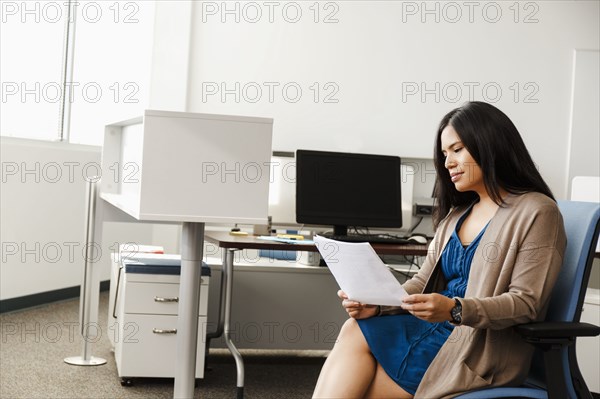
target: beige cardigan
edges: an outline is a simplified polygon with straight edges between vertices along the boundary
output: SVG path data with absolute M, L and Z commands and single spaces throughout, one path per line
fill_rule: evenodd
M 529 193 L 521 195 L 509 195 L 506 199 L 506 205 L 499 208 L 480 240 L 472 261 L 465 298 L 461 299 L 462 307 L 462 324 L 455 328 L 429 367 L 416 393 L 414 398 L 449 398 L 469 390 L 491 386 L 518 385 L 523 382 L 529 370 L 533 347 L 522 340 L 512 329 L 513 325 L 543 319 L 549 300 L 549 296 L 559 273 L 566 244 L 566 238 L 561 214 L 555 202 L 540 193 Z M 440 292 L 446 284 L 439 262 L 442 253 L 461 215 L 467 210 L 463 207 L 452 211 L 439 225 L 425 261 L 417 275 L 405 283 L 404 287 L 409 294 L 425 292 Z

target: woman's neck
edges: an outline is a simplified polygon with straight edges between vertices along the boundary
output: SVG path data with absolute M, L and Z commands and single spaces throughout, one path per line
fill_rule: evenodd
M 479 199 L 478 203 L 474 205 L 481 209 L 486 209 L 492 211 L 496 211 L 499 205 L 489 194 L 486 189 L 479 192 L 477 192 Z M 500 188 L 499 192 L 501 200 L 506 197 L 507 193 L 504 189 Z

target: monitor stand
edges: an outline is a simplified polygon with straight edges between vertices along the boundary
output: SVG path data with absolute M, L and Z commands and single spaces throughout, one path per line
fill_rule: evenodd
M 334 227 L 334 231 L 333 235 L 336 236 L 347 236 L 348 234 L 348 228 L 347 226 L 335 225 Z

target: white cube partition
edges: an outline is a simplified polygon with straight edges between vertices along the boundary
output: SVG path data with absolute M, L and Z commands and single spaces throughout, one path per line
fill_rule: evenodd
M 139 220 L 179 222 L 266 224 L 268 212 L 268 199 L 273 119 L 267 118 L 247 117 L 147 110 L 142 117 L 106 125 L 102 163 L 101 197 L 105 200 Z
M 267 224 L 268 200 L 273 119 L 261 118 L 147 110 L 143 116 L 106 126 L 102 162 L 101 198 L 140 221 L 182 223 L 181 268 L 177 323 L 177 359 L 175 372 L 174 397 L 192 397 L 194 389 L 198 332 L 198 318 L 200 291 L 199 281 L 203 255 L 204 223 Z M 222 278 L 227 291 L 224 314 L 224 330 L 228 331 L 231 302 L 231 271 L 223 270 Z M 243 373 L 238 379 L 238 396 L 243 390 Z M 241 362 L 239 354 L 229 339 L 236 362 Z

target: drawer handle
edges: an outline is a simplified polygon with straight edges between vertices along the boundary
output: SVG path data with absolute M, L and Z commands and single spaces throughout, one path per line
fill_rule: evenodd
M 179 298 L 177 297 L 173 297 L 169 298 L 159 297 L 155 296 L 154 299 L 155 302 L 178 302 L 179 300 Z
M 161 329 L 153 328 L 153 333 L 158 334 L 175 334 L 177 333 L 177 329 Z

